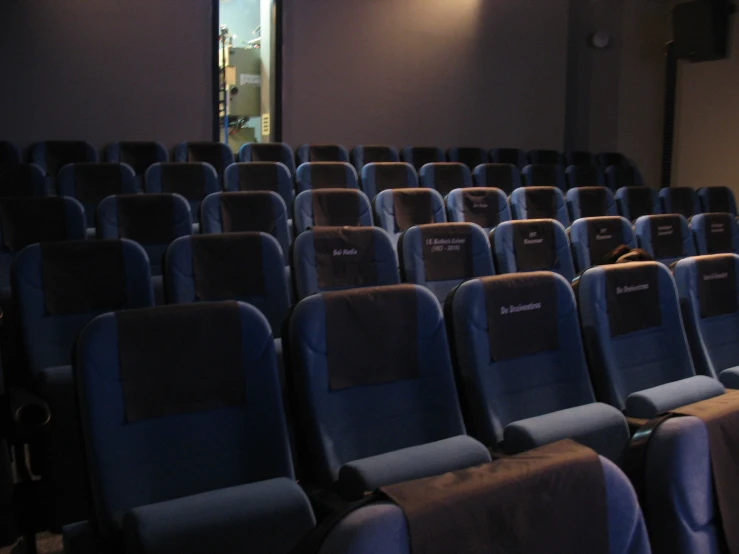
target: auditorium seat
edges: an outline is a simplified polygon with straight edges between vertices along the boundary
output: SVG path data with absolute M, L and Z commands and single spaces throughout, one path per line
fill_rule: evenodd
M 174 239 L 192 234 L 192 218 L 189 204 L 182 196 L 175 194 L 147 194 L 145 195 L 121 195 L 108 197 L 99 205 L 97 215 L 98 219 L 97 236 L 101 239 L 128 239 L 136 242 L 142 246 L 148 255 L 152 274 L 152 280 L 157 305 L 165 303 L 163 276 L 164 257 L 168 247 Z
M 718 213 L 720 212 L 729 213 L 736 217 L 737 215 L 737 208 L 734 194 L 730 188 L 719 186 L 714 186 L 710 187 L 704 187 L 698 190 L 698 195 L 700 202 L 702 213 Z
M 450 297 L 445 314 L 452 327 L 458 382 L 464 383 L 464 396 L 472 422 L 473 435 L 489 446 L 503 449 L 506 453 L 513 454 L 568 438 L 578 441 L 617 463 L 631 438 L 625 417 L 615 407 L 596 402 L 590 379 L 580 334 L 575 296 L 568 281 L 551 272 L 534 272 L 477 279 L 462 284 Z
M 686 257 L 696 255 L 693 238 L 685 218 L 678 214 L 643 216 L 637 219 L 634 225 L 634 229 L 638 247 L 644 250 L 657 261 L 669 266 L 674 262 Z
M 448 222 L 463 222 L 474 223 L 480 226 L 488 233 L 500 223 L 511 219 L 510 211 L 505 193 L 501 189 L 484 187 L 477 187 L 470 189 L 457 189 L 450 192 L 446 200 Z
M 76 163 L 65 166 L 59 171 L 57 180 L 58 196 L 72 197 L 80 201 L 85 210 L 86 224 L 91 234 L 96 225 L 96 211 L 100 203 L 109 196 L 123 194 L 135 194 L 143 192 L 137 185 L 135 174 L 130 166 L 119 163 Z
M 464 281 L 478 277 L 490 276 L 495 274 L 490 245 L 484 231 L 477 225 L 470 223 L 442 223 L 414 226 L 401 233 L 398 244 L 398 255 L 402 282 L 417 284 L 431 290 L 442 305 L 451 290 Z
M 157 194 L 178 194 L 188 201 L 194 223 L 192 232 L 199 232 L 200 206 L 206 196 L 220 191 L 218 176 L 213 167 L 206 163 L 200 162 L 192 162 L 188 163 L 157 163 L 150 167 L 146 174 L 146 192 Z
M 0 198 L 19 197 L 38 197 L 47 195 L 44 173 L 41 168 L 34 164 L 19 163 L 17 164 L 0 164 Z
M 242 145 L 238 153 L 238 161 L 245 163 L 252 162 L 266 162 L 281 163 L 288 169 L 291 179 L 295 174 L 295 158 L 292 150 L 288 144 L 284 143 L 258 143 L 254 142 Z
M 432 163 L 424 165 L 419 172 L 420 184 L 423 187 L 434 189 L 444 197 L 452 190 L 459 188 L 469 188 L 473 186 L 471 172 L 467 166 L 461 163 L 451 162 L 445 162 L 441 163 Z
M 522 175 L 523 185 L 526 187 L 538 186 L 536 187 L 555 187 L 564 192 L 567 188 L 566 180 L 563 170 L 560 166 L 552 164 L 530 164 L 523 168 Z
M 625 245 L 632 249 L 637 247 L 631 223 L 623 217 L 617 216 L 608 216 L 606 217 L 588 217 L 575 220 L 568 231 L 573 253 L 576 271 L 580 273 L 593 266 L 602 265 L 605 256 L 621 245 Z
M 667 214 L 677 214 L 681 215 L 688 220 L 695 215 L 701 213 L 701 209 L 698 196 L 695 190 L 689 187 L 666 187 L 659 190 L 659 196 L 662 213 Z
M 290 306 L 289 292 L 282 249 L 275 238 L 266 233 L 244 232 L 179 237 L 168 247 L 165 258 L 166 295 L 168 303 L 175 304 L 231 300 L 245 302 L 254 306 L 267 318 L 275 338 L 280 338 L 283 324 Z
M 586 151 L 571 151 L 565 153 L 565 162 L 567 166 L 588 166 L 597 165 L 596 157 L 590 152 Z
M 357 172 L 350 164 L 344 162 L 307 162 L 300 165 L 297 170 L 296 177 L 296 190 L 297 194 L 309 190 L 335 188 L 346 189 L 344 188 L 359 189 Z
M 374 226 L 371 205 L 366 195 L 359 190 L 347 189 L 326 189 L 324 190 L 309 190 L 298 194 L 295 201 L 293 219 L 296 236 L 310 228 L 315 227 Z
M 402 161 L 411 164 L 418 173 L 424 165 L 428 163 L 439 163 L 447 161 L 444 151 L 436 147 L 404 147 L 401 151 L 401 157 Z
M 291 206 L 294 199 L 294 191 L 291 174 L 287 166 L 279 162 L 250 162 L 233 164 L 226 169 L 224 180 L 225 190 L 229 192 L 246 191 L 272 191 L 280 195 L 287 206 Z
M 564 227 L 568 227 L 570 222 L 564 195 L 557 187 L 523 187 L 513 191 L 509 199 L 512 216 L 517 220 L 550 218 L 559 221 Z
M 275 237 L 283 250 L 285 265 L 289 265 L 289 256 L 290 236 L 287 209 L 285 203 L 277 193 L 270 191 L 249 191 L 245 192 L 237 192 L 215 193 L 205 198 L 201 206 L 202 233 L 207 234 L 242 232 L 264 232 Z
M 641 216 L 660 214 L 659 198 L 656 191 L 650 187 L 642 186 L 630 186 L 620 188 L 616 191 L 615 197 L 618 214 L 633 222 Z
M 567 181 L 568 188 L 583 187 L 605 186 L 606 182 L 602 172 L 596 165 L 571 165 L 567 167 L 565 172 Z
M 403 188 L 417 188 L 419 185 L 419 180 L 417 172 L 410 164 L 404 163 L 385 162 L 375 163 L 367 163 L 362 169 L 361 174 L 361 186 L 363 191 L 370 199 L 374 199 L 377 194 L 385 190 Z
M 458 401 L 440 304 L 430 291 L 414 285 L 396 285 L 319 294 L 307 297 L 296 306 L 289 320 L 290 351 L 299 411 L 296 421 L 306 444 L 305 464 L 308 474 L 306 480 L 324 488 L 333 488 L 348 499 L 356 499 L 380 486 L 443 473 L 489 462 L 490 454 L 482 444 L 467 436 Z
M 725 213 L 696 214 L 690 221 L 690 226 L 697 254 L 704 255 L 734 253 L 739 255 L 739 226 L 736 220 L 731 214 Z
M 302 163 L 323 162 L 341 162 L 350 163 L 349 155 L 345 147 L 337 144 L 305 144 L 296 149 L 296 165 L 299 167 Z
M 527 165 L 526 151 L 514 148 L 495 148 L 489 151 L 489 158 L 492 163 L 506 163 L 514 165 L 520 170 Z
M 596 159 L 598 165 L 604 169 L 613 166 L 617 166 L 628 167 L 632 165 L 627 158 L 623 154 L 614 152 L 605 152 L 597 154 Z
M 316 524 L 308 499 L 295 481 L 272 335 L 265 319 L 255 308 L 242 303 L 227 302 L 182 305 L 107 314 L 96 319 L 81 335 L 77 357 L 81 418 L 91 479 L 91 491 L 97 500 L 90 524 L 65 529 L 67 547 L 84 536 L 83 529 L 117 551 L 146 553 L 261 552 L 288 554 L 300 538 Z
M 447 153 L 447 159 L 451 162 L 457 162 L 466 165 L 471 172 L 478 166 L 482 164 L 488 163 L 489 159 L 487 153 L 484 149 L 476 147 L 459 147 L 449 149 Z
M 397 255 L 394 250 L 392 240 L 386 232 L 376 227 L 315 227 L 300 234 L 295 241 L 292 251 L 292 259 L 291 268 L 298 301 L 313 294 L 355 288 L 400 284 Z
M 724 388 L 718 381 L 695 373 L 682 324 L 675 282 L 668 268 L 658 262 L 641 262 L 594 267 L 585 271 L 579 279 L 579 306 L 585 344 L 590 362 L 592 378 L 598 398 L 624 411 L 626 416 L 648 419 L 666 411 L 723 394 Z
M 234 154 L 229 145 L 218 142 L 184 142 L 177 145 L 174 150 L 174 162 L 202 162 L 210 164 L 216 171 L 219 177 L 219 180 L 222 184 L 225 169 L 234 162 Z
M 566 195 L 566 201 L 570 218 L 573 222 L 579 218 L 588 217 L 592 217 L 613 216 L 617 215 L 615 200 L 612 192 L 608 188 L 601 186 L 588 186 L 586 187 L 571 188 Z
M 620 165 L 610 165 L 605 170 L 605 174 L 607 186 L 614 192 L 623 187 L 631 187 L 644 186 L 645 184 L 640 173 L 636 167 Z
M 446 222 L 444 200 L 438 192 L 432 189 L 422 188 L 417 189 L 395 190 L 387 190 L 379 193 L 372 201 L 375 224 L 390 234 L 396 244 L 400 233 L 415 225 Z
M 165 147 L 162 143 L 154 141 L 140 141 L 132 142 L 124 141 L 122 142 L 115 142 L 107 146 L 105 153 L 105 158 L 107 162 L 119 163 L 124 163 L 130 166 L 134 171 L 139 189 L 142 190 L 146 188 L 145 177 L 148 169 L 153 165 L 159 163 L 167 163 L 169 160 L 169 155 Z
M 10 141 L 0 140 L 0 166 L 17 164 L 21 163 L 21 155 L 19 147 Z
M 514 164 L 500 163 L 491 163 L 477 166 L 473 173 L 474 182 L 476 187 L 491 187 L 500 189 L 507 195 L 511 194 L 513 190 L 522 186 L 522 183 L 519 169 Z
M 555 165 L 564 170 L 566 162 L 563 154 L 555 150 L 539 149 L 531 150 L 527 153 L 527 160 L 529 164 L 540 165 Z
M 98 161 L 97 151 L 91 144 L 85 141 L 46 141 L 34 143 L 31 147 L 30 152 L 31 162 L 39 166 L 45 173 L 47 194 L 54 195 L 57 190 L 57 175 L 65 165 L 79 163 L 94 163 Z
M 152 306 L 154 299 L 147 256 L 141 245 L 125 240 L 73 241 L 37 244 L 26 247 L 15 259 L 12 270 L 13 293 L 18 306 L 19 322 L 33 387 L 48 404 L 51 412 L 50 430 L 44 434 L 42 453 L 34 452 L 34 461 L 41 454 L 44 479 L 47 483 L 44 503 L 48 510 L 51 528 L 88 518 L 89 513 L 88 484 L 84 461 L 72 364 L 75 345 L 79 334 L 88 323 L 99 314 L 113 310 Z
M 398 150 L 394 147 L 383 145 L 361 145 L 353 148 L 351 152 L 351 161 L 358 174 L 362 174 L 364 166 L 371 163 L 396 163 L 400 162 L 400 156 Z
M 490 237 L 497 273 L 501 274 L 538 271 L 551 271 L 559 274 L 569 281 L 575 278 L 575 273 L 570 246 L 565 229 L 558 221 L 551 219 L 537 219 L 522 221 L 509 221 L 501 223 L 491 232 Z

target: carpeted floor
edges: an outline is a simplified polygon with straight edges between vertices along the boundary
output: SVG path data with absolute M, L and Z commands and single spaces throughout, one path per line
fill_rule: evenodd
M 38 535 L 37 540 L 38 554 L 63 554 L 62 539 L 60 535 L 54 535 L 46 533 Z M 9 547 L 0 549 L 0 554 L 25 554 L 26 552 L 25 548 L 21 545 L 17 545 L 14 547 Z

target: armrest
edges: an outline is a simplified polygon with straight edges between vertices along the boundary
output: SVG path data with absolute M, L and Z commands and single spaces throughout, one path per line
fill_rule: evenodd
M 627 416 L 631 417 L 651 419 L 662 413 L 687 405 L 718 396 L 725 393 L 725 387 L 716 380 L 706 376 L 695 376 L 633 393 L 627 398 L 625 412 Z
M 561 440 L 569 438 L 591 448 L 601 455 L 613 461 L 618 460 L 630 439 L 629 429 L 625 417 L 617 408 L 601 403 L 594 403 L 563 410 L 511 423 L 504 429 L 504 447 L 507 452 L 513 454 L 525 451 Z
M 130 554 L 201 554 L 205 552 L 289 552 L 316 523 L 307 498 L 300 487 L 294 482 L 283 477 L 199 494 L 132 509 L 123 519 L 123 534 L 126 552 Z
M 739 389 L 739 367 L 733 367 L 723 370 L 719 375 L 719 379 L 722 384 L 728 389 Z
M 465 434 L 451 438 L 399 450 L 349 462 L 340 469 L 337 483 L 338 489 L 345 498 L 352 500 L 360 498 L 365 492 L 374 490 L 382 486 L 419 478 L 440 474 L 490 462 L 491 458 L 489 451 L 483 444 Z
M 39 397 L 23 389 L 17 388 L 11 388 L 5 393 L 8 410 L 8 414 L 10 421 L 10 433 L 21 440 L 27 440 L 43 430 L 49 424 L 51 416 L 49 407 L 45 401 Z

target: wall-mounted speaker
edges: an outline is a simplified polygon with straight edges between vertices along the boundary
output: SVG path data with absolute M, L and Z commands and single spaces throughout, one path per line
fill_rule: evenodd
M 733 10 L 732 0 L 694 0 L 674 6 L 672 13 L 674 52 L 676 58 L 689 60 L 695 62 L 723 59 L 727 56 L 729 29 L 729 17 Z

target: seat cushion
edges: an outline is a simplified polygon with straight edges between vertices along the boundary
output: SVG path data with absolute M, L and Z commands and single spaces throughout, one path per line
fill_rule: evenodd
M 720 382 L 728 389 L 739 389 L 739 366 L 726 369 L 720 373 L 719 378 Z
M 670 410 L 726 393 L 723 385 L 714 379 L 704 376 L 695 376 L 632 393 L 626 400 L 625 414 L 631 417 L 648 419 Z

